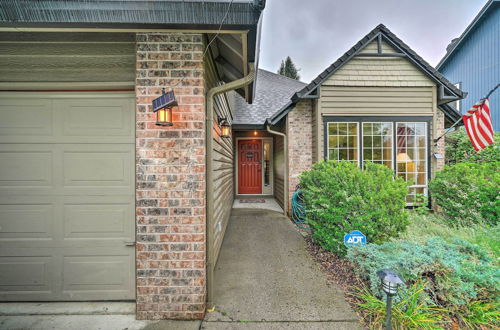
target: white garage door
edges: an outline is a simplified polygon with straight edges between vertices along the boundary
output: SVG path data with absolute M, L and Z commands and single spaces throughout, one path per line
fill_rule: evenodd
M 0 301 L 104 300 L 135 299 L 135 248 L 131 242 L 135 242 L 135 165 L 135 140 L 134 99 L 130 93 L 10 93 L 0 92 Z

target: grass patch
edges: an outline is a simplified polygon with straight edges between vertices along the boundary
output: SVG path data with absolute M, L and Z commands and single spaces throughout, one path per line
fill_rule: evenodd
M 406 231 L 396 240 L 406 240 L 421 243 L 425 242 L 428 238 L 435 237 L 440 237 L 448 241 L 454 238 L 458 238 L 478 245 L 491 254 L 498 264 L 500 257 L 500 225 L 491 227 L 480 224 L 476 224 L 465 227 L 461 226 L 451 227 L 443 217 L 435 214 L 420 215 L 416 213 L 412 212 L 410 216 L 410 223 Z

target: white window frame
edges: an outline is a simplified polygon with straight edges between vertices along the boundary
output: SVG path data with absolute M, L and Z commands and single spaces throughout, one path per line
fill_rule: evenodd
M 325 120 L 325 131 L 326 138 L 324 139 L 326 146 L 324 159 L 330 160 L 330 137 L 329 132 L 330 124 L 346 123 L 347 124 L 356 124 L 357 136 L 357 146 L 356 150 L 357 154 L 357 164 L 362 168 L 364 159 L 362 154 L 364 146 L 363 135 L 363 123 L 388 123 L 392 124 L 393 135 L 392 142 L 392 169 L 394 173 L 394 177 L 397 177 L 397 124 L 424 124 L 425 139 L 424 156 L 425 163 L 424 170 L 424 179 L 425 184 L 415 184 L 410 186 L 410 188 L 423 188 L 425 197 L 429 196 L 428 190 L 429 178 L 429 173 L 431 165 L 431 161 L 429 158 L 429 144 L 430 134 L 429 129 L 431 122 L 429 118 L 426 120 L 411 120 L 405 121 L 401 115 L 399 118 L 387 117 L 388 121 L 378 120 L 367 120 L 365 121 L 361 118 L 355 121 L 351 120 L 342 120 L 338 121 L 332 120 Z M 416 205 L 413 203 L 407 203 L 407 206 L 411 206 Z M 336 161 L 341 161 L 337 159 Z
M 380 121 L 374 122 L 376 121 L 361 121 L 361 133 L 360 138 L 364 138 L 364 124 L 390 124 L 392 128 L 391 137 L 391 158 L 392 168 L 390 168 L 394 171 L 396 170 L 394 158 L 395 150 L 394 138 L 395 134 L 395 122 L 393 121 L 384 122 Z M 364 141 L 363 139 L 362 148 L 361 152 L 364 152 L 365 144 L 364 146 Z M 364 156 L 363 157 L 362 161 L 364 162 L 365 161 Z M 373 145 L 371 148 L 373 154 Z
M 327 152 L 326 159 L 330 161 L 329 155 L 330 157 L 330 149 L 335 150 L 333 149 L 341 150 L 338 148 L 330 148 L 329 139 L 330 135 L 329 132 L 330 124 L 337 124 L 341 123 L 346 124 L 356 124 L 357 139 L 357 145 L 356 149 L 357 153 L 357 160 L 356 162 L 349 160 L 343 160 L 335 159 L 335 161 L 348 161 L 353 163 L 357 163 L 358 166 L 361 166 L 360 153 L 360 122 L 352 122 L 340 121 L 336 122 L 334 121 L 332 122 L 328 122 L 327 125 L 327 131 L 326 129 L 327 137 L 326 141 L 327 143 Z
M 425 184 L 420 184 L 410 185 L 409 188 L 424 188 L 424 195 L 428 198 L 428 183 L 429 169 L 430 163 L 429 165 L 428 150 L 428 141 L 429 137 L 428 124 L 427 122 L 407 121 L 399 121 L 394 123 L 394 127 L 395 131 L 394 132 L 397 141 L 397 124 L 424 124 L 425 140 L 424 138 L 425 144 L 424 151 L 425 151 L 424 155 L 425 163 L 424 170 L 425 170 L 424 174 Z M 395 176 L 396 178 L 398 173 L 397 170 L 397 164 L 395 164 Z M 415 203 L 407 203 L 407 205 L 411 206 Z M 398 151 L 394 149 L 394 154 Z M 397 159 L 396 162 L 397 163 Z

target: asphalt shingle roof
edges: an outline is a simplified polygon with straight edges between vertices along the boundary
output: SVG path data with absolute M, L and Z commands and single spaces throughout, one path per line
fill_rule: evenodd
M 234 92 L 230 92 L 228 96 L 234 113 L 233 124 L 238 125 L 246 124 L 247 125 L 263 125 L 268 117 L 272 116 L 290 101 L 292 95 L 306 86 L 306 83 L 277 74 L 262 69 L 258 69 L 256 80 L 256 90 L 253 104 L 249 104 L 238 94 Z

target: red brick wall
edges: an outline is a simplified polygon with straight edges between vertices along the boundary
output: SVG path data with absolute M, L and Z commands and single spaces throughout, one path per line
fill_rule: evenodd
M 202 54 L 203 50 L 202 34 L 163 33 L 137 33 L 136 110 L 136 205 L 137 235 L 136 253 L 137 261 L 137 319 L 199 319 L 204 316 L 206 291 L 205 282 L 205 242 L 206 238 L 205 221 L 205 147 L 204 120 L 205 108 Z M 188 75 L 174 91 L 180 107 L 173 114 L 174 127 L 159 127 L 155 125 L 155 115 L 152 111 L 151 100 L 161 95 L 161 88 L 175 85 L 183 75 Z
M 290 212 L 291 206 L 291 199 L 296 187 L 299 182 L 299 177 L 302 172 L 309 169 L 313 162 L 313 144 L 312 134 L 313 132 L 313 118 L 312 114 L 313 108 L 311 100 L 301 100 L 287 116 L 288 134 L 288 155 L 289 177 L 288 187 L 289 191 L 288 211 Z

